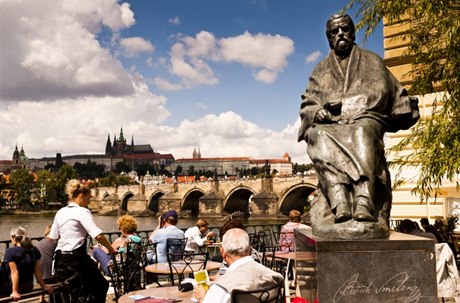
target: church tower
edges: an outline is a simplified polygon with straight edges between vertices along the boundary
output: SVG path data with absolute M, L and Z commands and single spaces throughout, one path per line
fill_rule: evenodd
M 19 164 L 20 158 L 20 154 L 16 143 L 15 151 L 14 149 L 12 160 L 14 166 L 20 165 Z
M 112 144 L 110 140 L 110 134 L 108 134 L 107 143 L 106 141 L 105 155 L 107 156 L 111 156 L 112 154 Z

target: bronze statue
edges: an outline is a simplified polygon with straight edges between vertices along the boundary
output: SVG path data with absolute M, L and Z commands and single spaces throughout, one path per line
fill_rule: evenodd
M 311 215 L 314 235 L 330 238 L 386 238 L 389 234 L 388 223 L 392 200 L 390 176 L 384 154 L 383 136 L 385 132 L 395 132 L 402 129 L 406 129 L 415 124 L 419 117 L 417 98 L 408 95 L 406 91 L 386 67 L 382 59 L 375 53 L 358 47 L 355 43 L 355 28 L 352 19 L 347 14 L 334 14 L 326 23 L 326 33 L 331 49 L 330 53 L 315 67 L 309 80 L 308 88 L 303 95 L 300 112 L 301 124 L 298 134 L 298 141 L 305 140 L 308 145 L 307 151 L 313 163 L 319 179 L 319 187 L 312 202 Z

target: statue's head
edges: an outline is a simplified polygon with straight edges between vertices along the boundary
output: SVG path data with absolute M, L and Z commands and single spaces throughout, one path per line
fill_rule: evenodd
M 355 27 L 353 21 L 349 15 L 341 13 L 331 16 L 326 23 L 326 33 L 331 49 L 333 49 L 338 53 L 348 53 L 351 49 L 355 40 Z

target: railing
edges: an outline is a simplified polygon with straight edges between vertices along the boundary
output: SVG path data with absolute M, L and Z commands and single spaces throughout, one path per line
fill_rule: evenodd
M 259 231 L 268 230 L 272 230 L 278 233 L 280 231 L 282 224 L 266 224 L 262 225 L 247 225 L 245 228 L 248 234 L 254 233 L 258 233 Z M 108 239 L 111 243 L 122 234 L 119 230 L 115 232 L 106 232 L 104 233 Z M 11 246 L 11 240 L 0 240 L 0 254 L 4 254 L 5 250 Z M 142 230 L 135 233 L 142 238 L 148 238 L 152 230 Z M 213 226 L 208 229 L 215 231 L 219 234 L 220 228 L 219 226 Z M 37 242 L 43 239 L 43 235 L 42 237 L 35 237 L 31 238 L 33 242 Z M 93 245 L 92 238 L 87 245 L 91 246 Z M 183 232 L 187 229 L 182 228 Z

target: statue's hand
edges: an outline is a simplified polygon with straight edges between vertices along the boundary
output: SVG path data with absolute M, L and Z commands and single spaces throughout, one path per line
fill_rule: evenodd
M 332 121 L 332 117 L 329 111 L 325 109 L 320 109 L 316 114 L 314 121 L 318 123 L 323 123 Z

